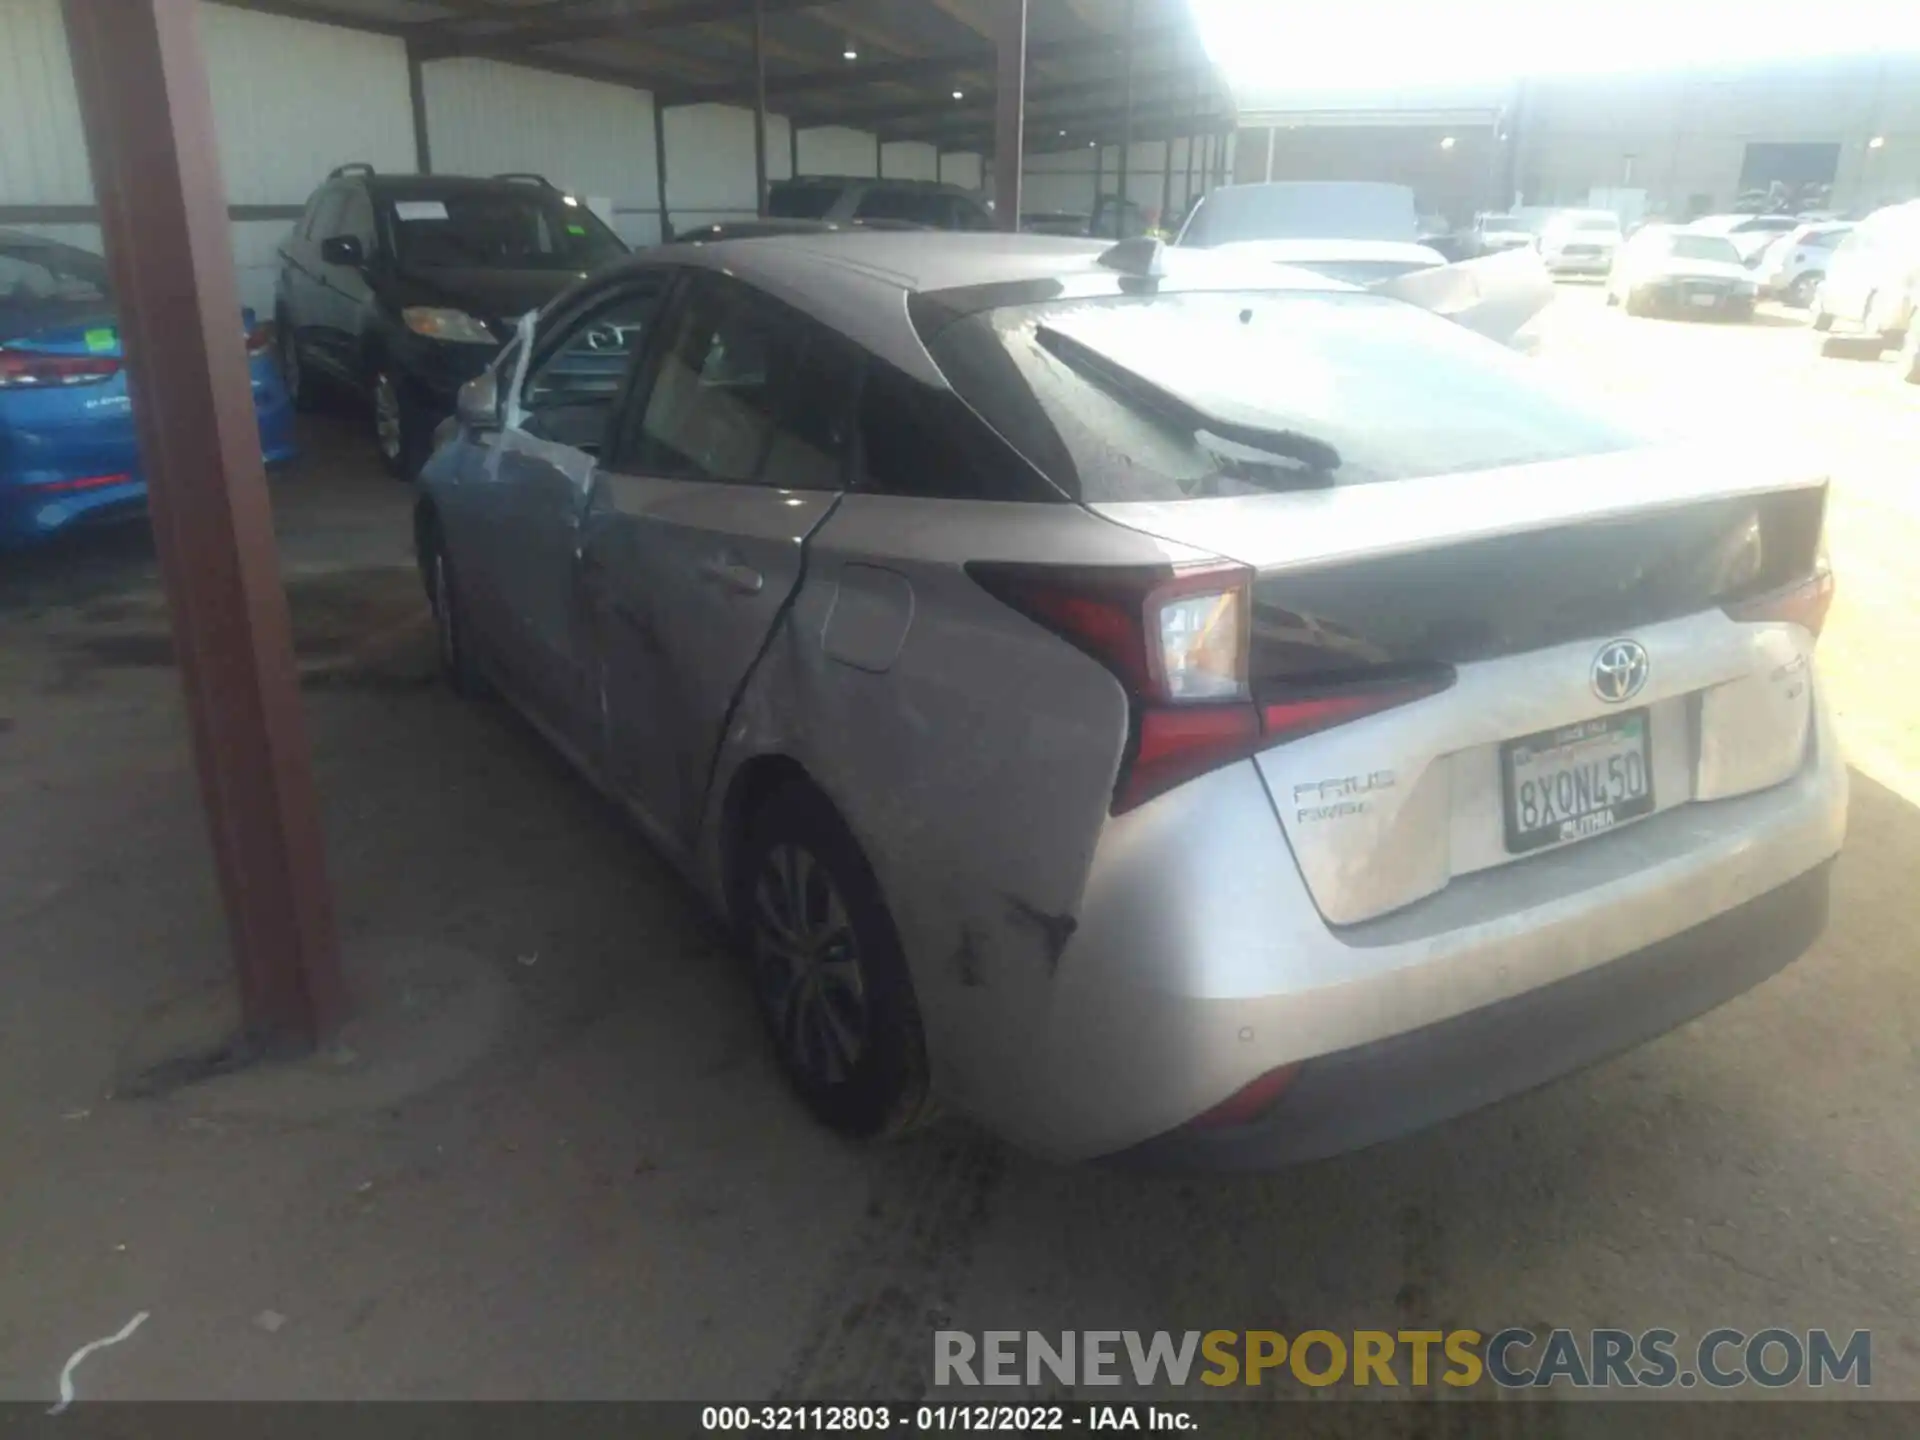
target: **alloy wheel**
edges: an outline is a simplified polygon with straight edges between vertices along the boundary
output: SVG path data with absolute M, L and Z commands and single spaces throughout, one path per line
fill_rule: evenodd
M 857 943 L 845 903 L 830 873 L 806 847 L 784 840 L 768 848 L 754 882 L 750 918 L 751 948 L 761 997 L 779 1045 L 791 1066 L 815 1086 L 832 1086 L 845 1080 L 862 1058 L 869 1040 L 869 1010 Z
M 399 395 L 390 375 L 383 371 L 376 376 L 373 398 L 374 416 L 376 439 L 381 455 L 390 462 L 397 462 L 401 454 L 402 434 L 401 413 Z

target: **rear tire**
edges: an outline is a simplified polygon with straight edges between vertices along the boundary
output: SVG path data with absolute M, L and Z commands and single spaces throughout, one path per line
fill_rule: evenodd
M 1818 272 L 1806 272 L 1794 280 L 1783 297 L 1784 303 L 1793 308 L 1808 309 L 1814 302 L 1814 297 L 1824 276 Z
M 463 697 L 479 698 L 487 692 L 486 681 L 474 664 L 466 640 L 465 626 L 460 616 L 452 567 L 442 537 L 435 533 L 428 556 L 430 599 L 435 620 L 437 648 L 443 674 L 452 690 Z
M 819 792 L 801 781 L 777 790 L 749 819 L 730 905 L 764 1024 L 783 1072 L 801 1099 L 824 1125 L 850 1138 L 879 1139 L 902 1135 L 932 1116 L 922 1026 L 898 935 L 872 870 L 845 823 Z
M 283 385 L 296 412 L 309 414 L 319 409 L 319 398 L 312 378 L 298 354 L 298 343 L 293 328 L 283 311 L 275 320 L 279 364 Z

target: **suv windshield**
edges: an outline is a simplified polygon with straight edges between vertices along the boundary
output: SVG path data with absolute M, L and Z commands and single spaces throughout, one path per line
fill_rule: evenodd
M 1576 457 L 1631 447 L 1638 437 L 1553 392 L 1523 358 L 1411 305 L 1359 292 L 1255 291 L 1068 300 L 1002 307 L 921 335 L 960 395 L 1070 496 L 1089 502 L 1164 501 L 1390 480 Z
M 455 269 L 588 270 L 626 254 L 626 246 L 588 208 L 554 191 L 520 183 L 496 186 L 438 190 L 416 196 L 386 192 L 380 197 L 392 221 L 396 254 L 401 266 L 416 269 Z
M 800 219 L 817 219 L 825 217 L 842 192 L 842 187 L 836 185 L 788 183 L 772 185 L 769 192 L 768 215 L 777 218 Z
M 1408 187 L 1382 183 L 1348 182 L 1278 182 L 1227 187 L 1204 195 L 1180 239 L 1180 244 L 1205 247 L 1238 241 L 1303 238 L 1415 242 L 1420 230 L 1413 192 Z

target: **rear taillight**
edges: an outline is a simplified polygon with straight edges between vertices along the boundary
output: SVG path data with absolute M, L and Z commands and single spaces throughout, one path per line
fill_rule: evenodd
M 118 374 L 122 363 L 113 357 L 62 355 L 16 350 L 0 350 L 0 389 L 49 389 L 101 383 Z
M 1451 683 L 1451 671 L 1387 679 L 1372 675 L 1270 686 L 1253 683 L 1249 662 L 1253 628 L 1252 571 L 1232 563 L 1191 567 L 1071 567 L 976 562 L 967 566 L 968 574 L 991 594 L 1082 650 L 1110 670 L 1128 692 L 1133 717 L 1129 745 L 1113 797 L 1113 813 L 1123 813 L 1180 784 L 1265 748 L 1433 693 Z
M 274 348 L 275 336 L 274 325 L 270 322 L 262 322 L 245 331 L 246 349 L 249 356 L 254 357 L 271 353 Z
M 1831 569 L 1823 559 L 1810 576 L 1791 585 L 1725 606 L 1725 612 L 1733 619 L 1744 622 L 1783 622 L 1801 625 L 1816 637 L 1820 634 L 1833 599 L 1835 584 Z

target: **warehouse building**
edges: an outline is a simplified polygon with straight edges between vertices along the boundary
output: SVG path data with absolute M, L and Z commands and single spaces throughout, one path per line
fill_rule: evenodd
M 1462 224 L 1477 210 L 1525 205 L 1576 205 L 1597 199 L 1628 215 L 1683 217 L 1737 208 L 1833 209 L 1857 214 L 1920 194 L 1920 54 L 1812 57 L 1758 64 L 1576 76 L 1537 75 L 1509 83 L 1418 87 L 1385 92 L 1244 93 L 1238 96 L 1237 179 L 1386 179 L 1414 187 L 1423 209 Z

